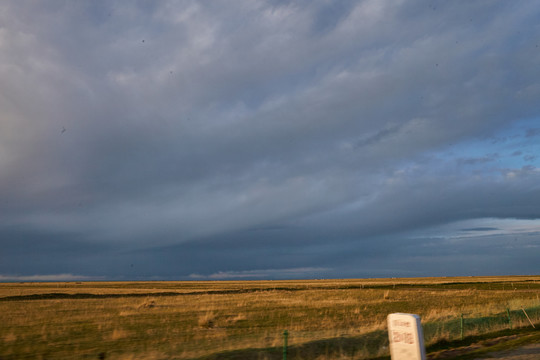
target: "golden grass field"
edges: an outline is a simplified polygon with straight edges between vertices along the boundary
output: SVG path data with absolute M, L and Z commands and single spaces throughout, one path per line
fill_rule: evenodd
M 279 281 L 102 282 L 60 283 L 0 283 L 0 359 L 280 359 L 284 329 L 289 331 L 290 359 L 360 359 L 387 355 L 386 316 L 393 312 L 415 313 L 421 316 L 427 345 L 460 337 L 457 327 L 461 313 L 469 323 L 465 337 L 509 328 L 505 312 L 510 309 L 513 328 L 531 326 L 520 312 L 522 307 L 528 309 L 533 323 L 540 323 L 540 276 L 510 276 L 500 277 L 425 278 Z M 485 321 L 474 323 L 473 318 L 499 318 L 487 326 Z

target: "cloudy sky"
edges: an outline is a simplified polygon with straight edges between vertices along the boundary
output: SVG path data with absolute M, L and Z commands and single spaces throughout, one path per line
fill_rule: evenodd
M 149 279 L 251 279 L 538 274 L 540 249 L 540 3 L 532 1 L 225 1 L 27 1 L 0 2 L 0 280 Z

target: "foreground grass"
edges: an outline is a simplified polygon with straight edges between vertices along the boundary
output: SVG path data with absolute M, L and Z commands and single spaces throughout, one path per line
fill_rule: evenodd
M 289 330 L 290 359 L 312 358 L 329 359 L 337 358 L 357 359 L 387 355 L 386 315 L 393 312 L 417 313 L 422 317 L 428 345 L 460 338 L 456 320 L 463 313 L 467 319 L 504 315 L 508 307 L 512 311 L 512 327 L 528 326 L 528 320 L 518 314 L 518 309 L 540 307 L 540 276 L 525 277 L 440 278 L 289 281 L 212 282 L 5 283 L 0 286 L 0 359 L 42 358 L 173 359 L 271 359 L 280 357 L 283 330 Z M 470 337 L 508 327 L 506 321 L 492 324 L 488 328 L 471 320 L 465 335 Z M 532 315 L 532 321 L 540 321 L 537 312 Z

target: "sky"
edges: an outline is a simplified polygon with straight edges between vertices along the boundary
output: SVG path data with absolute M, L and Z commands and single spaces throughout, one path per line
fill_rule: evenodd
M 0 281 L 299 279 L 540 274 L 540 3 L 532 1 L 306 1 L 233 0 L 229 1 L 113 1 L 24 0 L 0 2 Z

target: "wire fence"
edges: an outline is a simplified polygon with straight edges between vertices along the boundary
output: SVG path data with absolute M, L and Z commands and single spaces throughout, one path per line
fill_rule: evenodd
M 291 360 L 298 359 L 319 359 L 323 360 L 338 359 L 365 359 L 389 356 L 389 343 L 387 330 L 377 330 L 351 337 L 344 335 L 340 337 L 290 345 L 287 343 L 294 342 L 295 332 L 285 330 L 281 335 L 283 339 L 283 345 L 272 348 L 240 350 L 229 353 L 214 354 L 200 358 L 205 360 L 216 359 L 259 359 L 270 360 L 287 359 Z M 465 313 L 440 321 L 422 323 L 425 343 L 428 347 L 437 343 L 464 340 L 470 337 L 480 336 L 507 330 L 514 330 L 526 327 L 540 328 L 540 306 L 508 310 L 499 313 L 480 317 Z
M 441 322 L 428 322 L 423 325 L 425 341 L 428 344 L 441 340 L 462 340 L 468 336 L 473 336 L 485 334 L 505 329 L 511 329 L 529 326 L 536 327 L 535 323 L 540 322 L 540 306 L 524 308 L 511 310 L 507 309 L 503 312 L 487 316 L 475 317 L 465 313 L 457 317 Z

